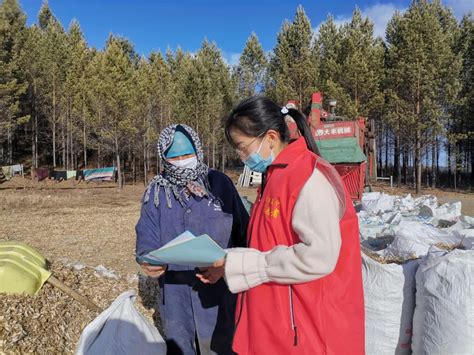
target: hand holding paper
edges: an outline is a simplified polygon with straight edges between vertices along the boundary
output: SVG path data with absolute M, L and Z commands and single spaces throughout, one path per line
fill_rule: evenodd
M 196 276 L 201 282 L 206 283 L 214 284 L 215 283 L 221 278 L 225 275 L 225 258 L 224 258 L 217 261 L 210 267 L 200 270 L 203 272 L 201 273 L 196 275 Z
M 161 265 L 153 265 L 146 263 L 144 263 L 140 265 L 143 271 L 147 276 L 152 277 L 159 277 L 163 275 L 166 270 L 166 267 Z

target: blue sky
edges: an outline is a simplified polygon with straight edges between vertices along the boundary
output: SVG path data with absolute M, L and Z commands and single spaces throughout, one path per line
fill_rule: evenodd
M 78 20 L 90 46 L 102 48 L 109 34 L 112 33 L 124 36 L 134 43 L 137 52 L 146 56 L 152 51 L 157 50 L 165 51 L 168 47 L 174 49 L 180 46 L 184 49 L 193 52 L 197 51 L 204 38 L 216 42 L 228 63 L 235 64 L 246 40 L 252 31 L 256 32 L 265 50 L 271 50 L 275 44 L 276 36 L 284 20 L 293 18 L 297 5 L 302 4 L 315 30 L 330 12 L 340 24 L 348 20 L 355 6 L 359 7 L 365 15 L 369 16 L 374 22 L 376 34 L 383 36 L 386 23 L 397 9 L 403 11 L 409 4 L 410 0 L 374 1 L 369 0 L 351 1 L 335 0 L 329 1 L 245 0 L 236 2 L 211 0 L 183 0 L 179 1 L 159 0 L 49 0 L 50 8 L 66 28 L 74 17 Z M 28 18 L 28 24 L 36 23 L 42 0 L 19 0 Z M 458 18 L 468 11 L 474 11 L 474 0 L 443 0 L 447 5 L 451 7 Z

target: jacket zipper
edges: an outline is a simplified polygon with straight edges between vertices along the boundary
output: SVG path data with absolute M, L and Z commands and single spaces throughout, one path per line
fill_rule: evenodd
M 261 200 L 266 186 L 267 180 L 267 172 L 266 172 L 262 174 L 262 182 L 260 190 L 259 199 L 259 203 Z
M 262 182 L 260 190 L 259 200 L 260 202 L 264 192 L 264 191 L 268 181 L 268 170 L 271 168 L 285 168 L 289 165 L 287 164 L 271 164 L 267 169 L 267 171 L 262 174 Z
M 289 289 L 289 296 L 290 316 L 291 326 L 294 333 L 294 341 L 293 345 L 296 346 L 297 346 L 298 342 L 297 329 L 297 327 L 295 323 L 295 317 L 293 303 L 293 296 L 292 287 L 290 284 Z

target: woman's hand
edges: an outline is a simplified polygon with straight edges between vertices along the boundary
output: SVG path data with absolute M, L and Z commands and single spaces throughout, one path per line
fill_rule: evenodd
M 196 277 L 202 282 L 208 284 L 213 284 L 215 283 L 224 276 L 225 272 L 225 258 L 215 262 L 213 265 L 207 268 L 202 268 L 200 274 L 196 274 Z
M 162 276 L 165 272 L 167 268 L 167 266 L 163 266 L 153 265 L 147 263 L 143 263 L 140 265 L 143 271 L 147 276 L 154 277 L 158 277 Z

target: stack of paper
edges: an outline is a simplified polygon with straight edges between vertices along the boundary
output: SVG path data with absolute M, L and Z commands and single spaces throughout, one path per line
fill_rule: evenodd
M 173 264 L 197 267 L 211 266 L 214 262 L 224 258 L 226 252 L 213 240 L 207 235 L 203 235 L 196 237 L 191 232 L 187 231 L 166 244 L 162 247 L 143 256 L 138 256 L 138 261 L 156 265 Z

